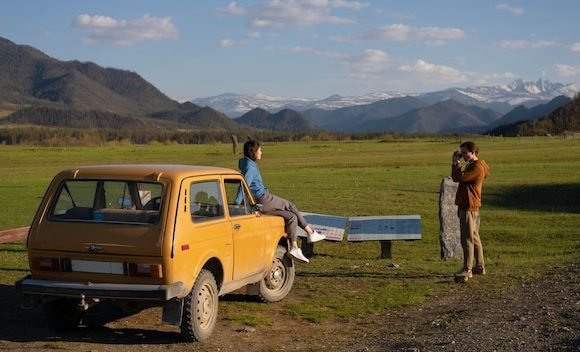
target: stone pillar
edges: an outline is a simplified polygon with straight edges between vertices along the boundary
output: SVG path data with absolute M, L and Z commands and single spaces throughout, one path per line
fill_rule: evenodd
M 233 150 L 233 154 L 236 155 L 237 155 L 238 141 L 237 136 L 234 134 L 232 134 L 231 137 Z
M 439 205 L 440 233 L 439 237 L 440 241 L 441 259 L 448 259 L 463 258 L 463 251 L 461 246 L 459 220 L 457 214 L 457 207 L 455 204 L 455 197 L 458 187 L 458 183 L 454 182 L 450 176 L 443 178 L 440 186 Z

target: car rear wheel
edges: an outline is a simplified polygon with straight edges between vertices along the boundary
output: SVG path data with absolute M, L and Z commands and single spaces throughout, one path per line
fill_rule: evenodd
M 265 302 L 276 302 L 285 298 L 291 290 L 295 276 L 295 268 L 292 260 L 287 253 L 286 247 L 278 246 L 273 260 L 271 269 L 261 282 L 259 284 L 259 297 Z
M 202 341 L 208 338 L 213 332 L 217 320 L 218 306 L 218 291 L 214 276 L 210 271 L 203 269 L 200 273 L 190 293 L 184 300 L 183 312 L 181 326 L 181 333 L 185 340 L 190 341 Z

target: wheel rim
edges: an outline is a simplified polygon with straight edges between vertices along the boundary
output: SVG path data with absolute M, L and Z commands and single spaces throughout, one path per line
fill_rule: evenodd
M 283 287 L 286 280 L 286 269 L 280 259 L 276 258 L 273 262 L 272 268 L 270 272 L 265 279 L 266 286 L 271 290 L 278 290 Z
M 197 299 L 196 305 L 197 317 L 198 326 L 202 329 L 207 329 L 211 328 L 213 321 L 215 317 L 214 311 L 216 302 L 215 303 L 216 298 L 212 288 L 209 284 L 203 285 L 198 294 Z

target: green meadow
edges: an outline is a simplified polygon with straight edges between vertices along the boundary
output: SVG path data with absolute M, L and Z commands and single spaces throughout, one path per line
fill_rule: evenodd
M 379 259 L 380 247 L 378 242 L 354 243 L 323 243 L 314 245 L 316 254 L 308 265 L 298 264 L 294 289 L 285 301 L 270 306 L 249 300 L 225 297 L 220 307 L 220 316 L 233 324 L 268 325 L 274 311 L 293 319 L 321 322 L 331 319 L 364 318 L 371 323 L 373 314 L 389 308 L 419 303 L 432 296 L 443 295 L 458 290 L 483 290 L 493 296 L 510 287 L 536 279 L 548 271 L 577 264 L 580 256 L 580 139 L 562 139 L 558 137 L 510 138 L 479 137 L 474 140 L 480 147 L 480 157 L 491 165 L 491 176 L 484 185 L 483 207 L 481 211 L 481 234 L 486 254 L 488 275 L 475 278 L 466 285 L 455 285 L 450 274 L 462 266 L 459 260 L 441 261 L 439 246 L 438 192 L 442 178 L 449 174 L 451 154 L 461 142 L 458 138 L 426 138 L 355 142 L 266 143 L 263 148 L 262 172 L 266 185 L 273 193 L 291 200 L 303 211 L 345 216 L 420 214 L 422 221 L 422 241 L 393 243 L 393 259 Z M 60 170 L 81 165 L 109 163 L 169 163 L 214 165 L 236 169 L 239 155 L 233 155 L 231 144 L 209 145 L 109 145 L 98 147 L 46 148 L 23 146 L 0 146 L 0 230 L 29 225 L 50 180 Z M 15 280 L 27 274 L 27 263 L 24 243 L 0 244 L 0 285 L 13 285 Z

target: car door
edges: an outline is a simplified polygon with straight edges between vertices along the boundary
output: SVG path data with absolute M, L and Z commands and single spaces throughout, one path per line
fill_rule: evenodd
M 178 221 L 176 221 L 176 237 L 174 241 L 174 257 L 175 269 L 177 277 L 188 274 L 192 267 L 197 267 L 210 258 L 214 257 L 220 260 L 224 268 L 225 280 L 232 280 L 227 275 L 231 270 L 233 259 L 231 222 L 225 217 L 220 176 L 203 176 L 186 179 L 183 184 L 178 209 Z
M 262 222 L 259 215 L 253 212 L 250 202 L 251 198 L 246 187 L 241 177 L 232 177 L 230 178 L 224 178 L 224 185 L 226 194 L 227 208 L 233 232 L 234 256 L 234 280 L 243 278 L 262 271 L 266 269 L 265 249 L 266 229 L 262 226 Z

